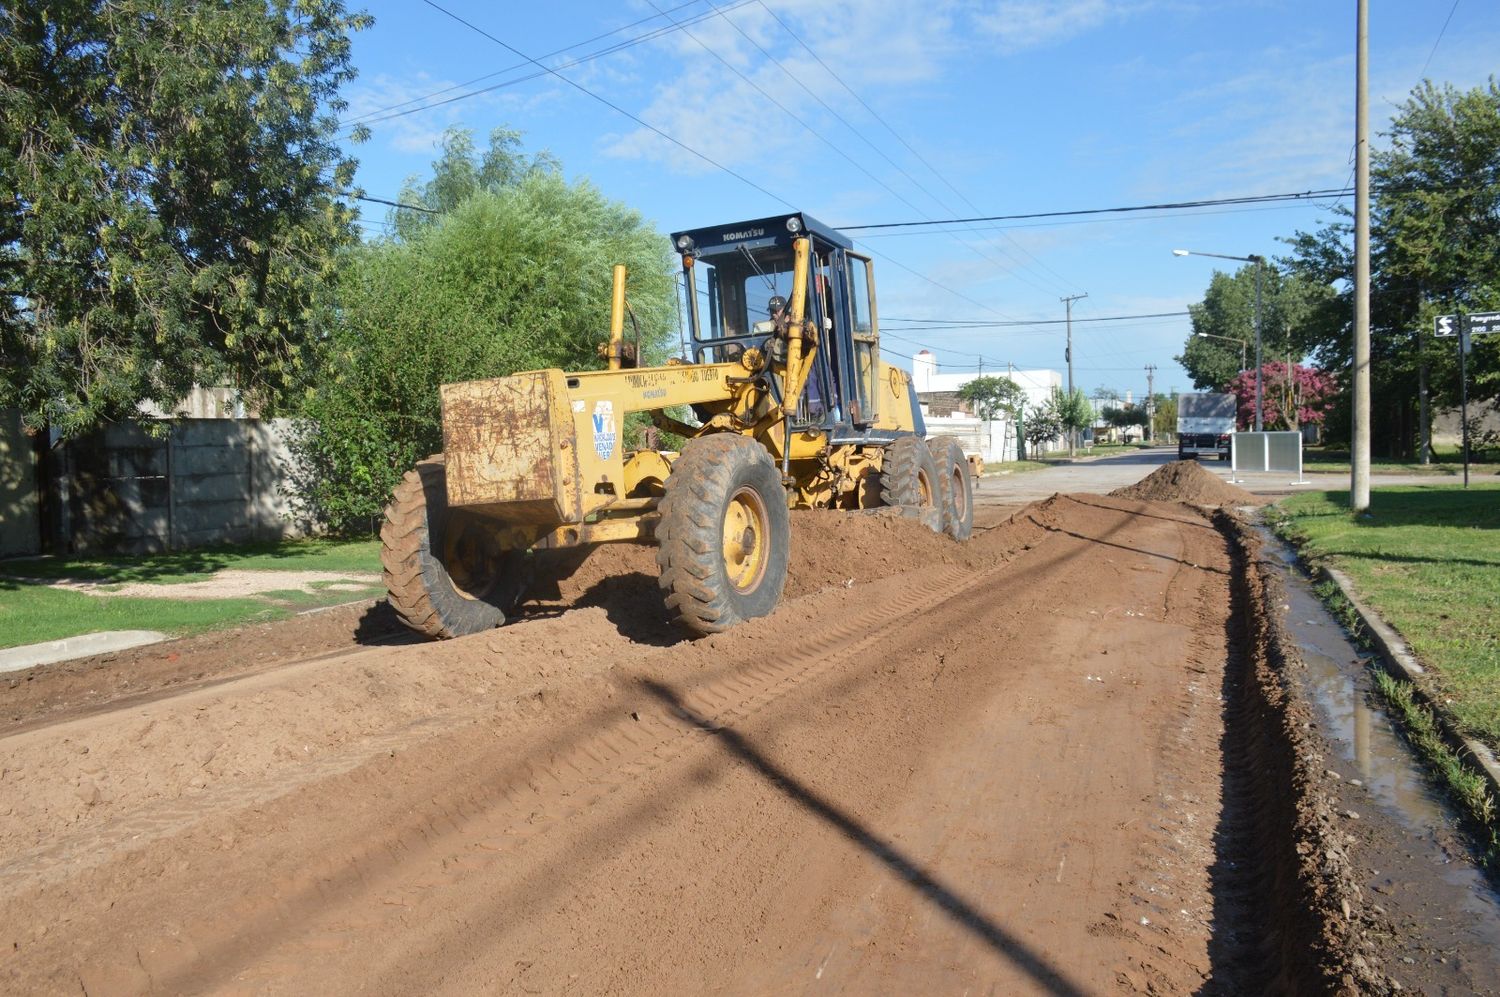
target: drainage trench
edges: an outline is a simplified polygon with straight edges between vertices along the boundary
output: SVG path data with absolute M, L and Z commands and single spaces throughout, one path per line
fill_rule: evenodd
M 1428 878 L 1423 891 L 1437 894 L 1451 913 L 1438 917 L 1456 949 L 1500 954 L 1500 895 L 1467 853 L 1458 817 L 1451 808 L 1443 791 L 1399 734 L 1389 715 L 1382 709 L 1370 675 L 1371 655 L 1353 644 L 1297 566 L 1295 552 L 1263 526 L 1255 529 L 1262 542 L 1262 564 L 1276 571 L 1282 583 L 1284 626 L 1305 668 L 1289 670 L 1290 676 L 1313 708 L 1314 717 L 1330 749 L 1330 767 L 1351 774 L 1373 803 L 1402 830 L 1412 859 Z M 1371 870 L 1365 885 L 1376 898 L 1392 889 L 1390 870 Z

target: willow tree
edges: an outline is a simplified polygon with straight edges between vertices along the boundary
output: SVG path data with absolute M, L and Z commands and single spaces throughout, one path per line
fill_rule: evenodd
M 645 362 L 660 362 L 676 337 L 675 278 L 667 240 L 632 209 L 606 198 L 587 182 L 569 183 L 557 172 L 527 171 L 495 189 L 482 189 L 404 236 L 383 240 L 351 250 L 340 270 L 338 319 L 319 349 L 318 375 L 302 405 L 304 434 L 297 444 L 308 478 L 302 491 L 314 515 L 338 531 L 367 529 L 403 473 L 416 461 L 443 448 L 439 385 L 541 368 L 590 369 L 604 364 L 597 347 L 608 337 L 613 264 L 627 265 L 628 338 L 639 336 Z

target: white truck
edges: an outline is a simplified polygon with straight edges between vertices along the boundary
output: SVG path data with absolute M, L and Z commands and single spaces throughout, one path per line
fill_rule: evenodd
M 1213 455 L 1224 461 L 1230 460 L 1233 435 L 1236 429 L 1237 398 L 1232 394 L 1199 393 L 1178 395 L 1178 423 L 1177 427 L 1179 459 L 1198 458 Z

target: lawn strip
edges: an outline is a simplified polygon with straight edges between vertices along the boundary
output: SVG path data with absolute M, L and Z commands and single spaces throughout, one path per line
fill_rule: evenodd
M 1360 597 L 1400 634 L 1433 676 L 1437 693 L 1462 729 L 1493 748 L 1500 748 L 1500 486 L 1488 484 L 1466 490 L 1446 485 L 1403 486 L 1374 489 L 1369 517 L 1350 517 L 1345 491 L 1329 491 L 1292 496 L 1279 504 L 1284 517 L 1277 530 L 1297 544 L 1305 558 L 1315 566 L 1330 562 L 1350 577 Z
M 44 583 L 59 580 L 91 581 L 105 586 L 141 583 L 168 585 L 206 580 L 222 569 L 339 572 L 368 576 L 380 572 L 378 540 L 346 541 L 314 539 L 148 555 L 87 558 L 26 558 L 0 562 L 0 647 L 15 647 L 108 630 L 152 629 L 181 636 L 227 626 L 287 617 L 291 611 L 333 605 L 381 594 L 381 586 L 350 578 L 359 588 L 334 589 L 332 581 L 311 582 L 310 591 L 280 590 L 249 596 L 197 599 L 89 594 Z

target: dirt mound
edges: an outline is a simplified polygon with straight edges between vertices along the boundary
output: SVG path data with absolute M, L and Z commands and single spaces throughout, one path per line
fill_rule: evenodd
M 1108 492 L 1110 497 L 1150 501 L 1172 501 L 1211 506 L 1261 504 L 1260 500 L 1250 493 L 1227 483 L 1203 468 L 1195 460 L 1178 460 L 1162 466 L 1135 484 Z
M 911 519 L 902 517 L 895 510 L 859 513 L 806 510 L 792 512 L 792 545 L 786 596 L 790 598 L 836 586 L 852 586 L 924 566 L 936 564 L 969 563 L 967 548 Z
M 838 586 L 852 586 L 931 564 L 970 563 L 970 556 L 962 546 L 891 509 L 868 513 L 803 510 L 791 512 L 792 541 L 785 598 L 792 598 Z M 666 615 L 657 583 L 659 572 L 654 545 L 622 543 L 600 545 L 594 548 L 550 553 L 539 559 L 532 605 L 546 610 L 600 605 L 611 611 L 664 620 Z

